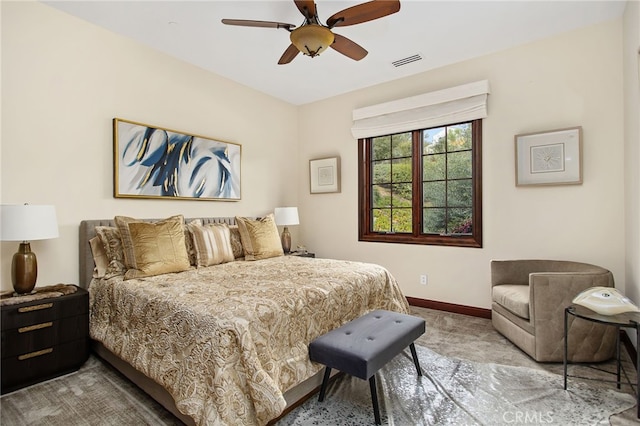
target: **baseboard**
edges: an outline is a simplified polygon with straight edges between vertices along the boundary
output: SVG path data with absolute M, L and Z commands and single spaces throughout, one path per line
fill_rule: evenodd
M 410 297 L 405 297 L 410 305 L 425 308 L 449 312 L 482 318 L 491 319 L 491 310 L 482 308 L 468 306 L 436 301 Z

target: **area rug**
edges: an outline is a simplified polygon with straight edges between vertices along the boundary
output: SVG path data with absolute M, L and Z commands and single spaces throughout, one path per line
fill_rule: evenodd
M 607 384 L 601 389 L 572 379 L 568 390 L 564 392 L 562 376 L 528 368 L 471 362 L 442 356 L 429 349 L 416 345 L 424 376 L 418 377 L 409 353 L 400 354 L 378 373 L 378 393 L 383 424 L 398 426 L 431 425 L 589 425 L 608 424 L 609 416 L 633 407 L 636 401 L 632 396 L 615 390 L 615 385 Z M 88 362 L 77 372 L 2 396 L 0 400 L 0 425 L 92 426 L 97 425 L 180 425 L 179 421 L 129 381 L 92 355 Z M 308 425 L 373 425 L 374 421 L 368 382 L 340 374 L 329 388 L 325 401 L 319 404 L 316 394 L 279 421 L 277 426 Z
M 419 377 L 409 354 L 402 354 L 394 359 L 377 374 L 378 394 L 383 424 L 403 426 L 414 425 L 521 425 L 525 424 L 566 425 L 590 425 L 609 424 L 609 417 L 635 406 L 635 397 L 609 388 L 600 388 L 570 379 L 568 390 L 563 390 L 563 376 L 538 370 L 487 363 L 479 363 L 444 357 L 429 349 L 415 345 L 424 375 Z M 374 423 L 372 405 L 368 382 L 342 374 L 331 384 L 324 402 L 318 402 L 316 395 L 277 423 L 282 426 L 303 425 L 362 425 Z
M 182 425 L 181 422 L 133 384 L 92 355 L 79 371 L 25 388 L 2 396 L 0 400 L 0 424 L 16 426 L 37 425 L 59 426 L 134 425 Z

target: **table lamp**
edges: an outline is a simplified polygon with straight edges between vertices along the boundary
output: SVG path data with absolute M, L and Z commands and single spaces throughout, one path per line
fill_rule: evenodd
M 1 241 L 21 241 L 17 252 L 13 255 L 11 269 L 11 277 L 14 290 L 18 294 L 24 294 L 31 293 L 36 284 L 37 274 L 37 262 L 36 255 L 31 250 L 29 241 L 55 238 L 59 237 L 55 207 L 51 205 L 0 205 L 0 212 L 1 219 L 0 236 Z
M 284 253 L 289 254 L 291 247 L 291 236 L 287 226 L 292 225 L 298 225 L 299 223 L 298 211 L 297 207 L 282 207 L 278 208 L 275 208 L 274 213 L 275 221 L 276 225 L 285 226 L 281 235 L 281 241 Z

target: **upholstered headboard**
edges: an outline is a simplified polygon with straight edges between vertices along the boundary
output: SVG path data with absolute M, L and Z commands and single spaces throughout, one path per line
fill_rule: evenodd
M 93 276 L 93 271 L 95 266 L 89 241 L 97 235 L 95 229 L 96 226 L 115 226 L 114 219 L 100 219 L 98 220 L 84 220 L 80 222 L 79 237 L 79 286 L 85 288 L 89 286 Z M 208 217 L 204 218 L 185 218 L 185 224 L 196 219 L 200 219 L 204 224 L 213 223 L 225 223 L 231 225 L 235 224 L 235 217 Z M 159 219 L 141 219 L 147 221 L 154 221 Z

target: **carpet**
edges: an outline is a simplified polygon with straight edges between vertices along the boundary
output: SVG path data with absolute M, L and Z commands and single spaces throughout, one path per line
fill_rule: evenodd
M 568 391 L 563 391 L 563 376 L 528 368 L 466 361 L 442 356 L 429 349 L 416 345 L 424 376 L 418 377 L 408 351 L 396 357 L 377 374 L 378 392 L 383 424 L 402 426 L 425 425 L 589 425 L 608 424 L 609 416 L 634 406 L 636 401 L 631 395 L 619 392 L 611 387 L 599 388 L 571 379 Z M 88 362 L 77 372 L 1 396 L 0 425 L 52 425 L 56 426 L 95 425 L 177 425 L 181 423 L 138 388 L 92 355 Z M 310 425 L 366 425 L 374 423 L 368 382 L 340 374 L 331 384 L 324 402 L 319 404 L 315 395 L 279 421 L 277 426 Z
M 16 426 L 30 425 L 81 426 L 110 425 L 182 425 L 182 423 L 142 391 L 117 372 L 92 355 L 79 371 L 28 387 L 2 396 L 0 400 L 0 424 Z
M 570 379 L 568 390 L 564 392 L 562 376 L 528 368 L 467 361 L 441 356 L 430 349 L 415 345 L 424 376 L 418 377 L 410 355 L 406 352 L 398 356 L 380 370 L 377 377 L 379 402 L 383 424 L 403 426 L 414 425 L 515 425 L 530 424 L 561 425 L 590 425 L 609 424 L 609 417 L 635 406 L 634 396 L 611 389 L 598 388 Z M 309 425 L 361 425 L 374 423 L 372 406 L 368 382 L 342 374 L 330 386 L 324 402 L 319 403 L 316 395 L 278 422 L 278 426 Z

